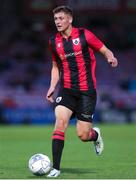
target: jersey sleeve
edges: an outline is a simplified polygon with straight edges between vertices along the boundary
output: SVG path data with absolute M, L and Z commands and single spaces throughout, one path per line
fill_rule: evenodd
M 89 46 L 97 51 L 99 51 L 100 48 L 104 45 L 102 41 L 97 38 L 92 32 L 86 29 L 85 30 L 85 36 L 87 41 L 89 45 Z
M 53 52 L 50 39 L 49 40 L 49 44 L 48 42 L 49 49 L 51 53 L 52 59 L 52 61 L 56 61 L 56 58 L 54 53 Z

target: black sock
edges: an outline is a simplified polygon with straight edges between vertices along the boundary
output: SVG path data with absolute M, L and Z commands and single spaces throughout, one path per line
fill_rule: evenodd
M 62 153 L 64 145 L 64 132 L 58 131 L 54 131 L 52 138 L 52 149 L 53 163 L 53 168 L 54 168 L 58 170 L 60 169 L 60 165 Z

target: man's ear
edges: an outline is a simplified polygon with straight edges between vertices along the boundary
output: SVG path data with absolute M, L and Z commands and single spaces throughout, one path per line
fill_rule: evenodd
M 72 23 L 73 22 L 73 18 L 71 16 L 69 19 L 69 23 Z

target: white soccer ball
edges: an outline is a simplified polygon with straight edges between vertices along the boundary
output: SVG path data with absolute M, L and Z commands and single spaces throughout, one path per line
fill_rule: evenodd
M 48 156 L 43 154 L 35 154 L 29 159 L 29 163 L 28 165 L 31 172 L 35 175 L 40 176 L 45 174 L 49 172 L 51 168 L 51 162 Z

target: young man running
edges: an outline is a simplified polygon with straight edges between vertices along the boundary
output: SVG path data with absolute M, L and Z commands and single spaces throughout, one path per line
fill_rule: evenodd
M 56 99 L 56 103 L 55 112 L 56 119 L 55 126 L 52 138 L 52 148 L 53 164 L 53 168 L 48 175 L 48 177 L 58 177 L 60 173 L 60 165 L 63 148 L 64 147 L 65 133 L 72 115 L 74 113 L 77 119 L 76 130 L 77 128 L 77 134 L 80 139 L 85 142 L 92 141 L 94 145 L 97 156 L 102 153 L 104 147 L 102 138 L 100 133 L 100 129 L 92 126 L 92 121 L 96 103 L 96 81 L 95 72 L 96 60 L 94 54 L 94 50 L 99 52 L 105 57 L 107 61 L 112 67 L 116 67 L 118 64 L 118 62 L 111 51 L 90 31 L 84 28 L 77 28 L 72 26 L 73 16 L 72 10 L 66 6 L 59 6 L 53 10 L 55 24 L 58 31 L 55 36 L 51 37 L 49 43 L 52 54 L 52 60 L 51 81 L 49 89 L 46 97 L 48 101 L 54 103 L 53 94 L 59 81 L 60 83 L 60 87 L 58 95 Z

